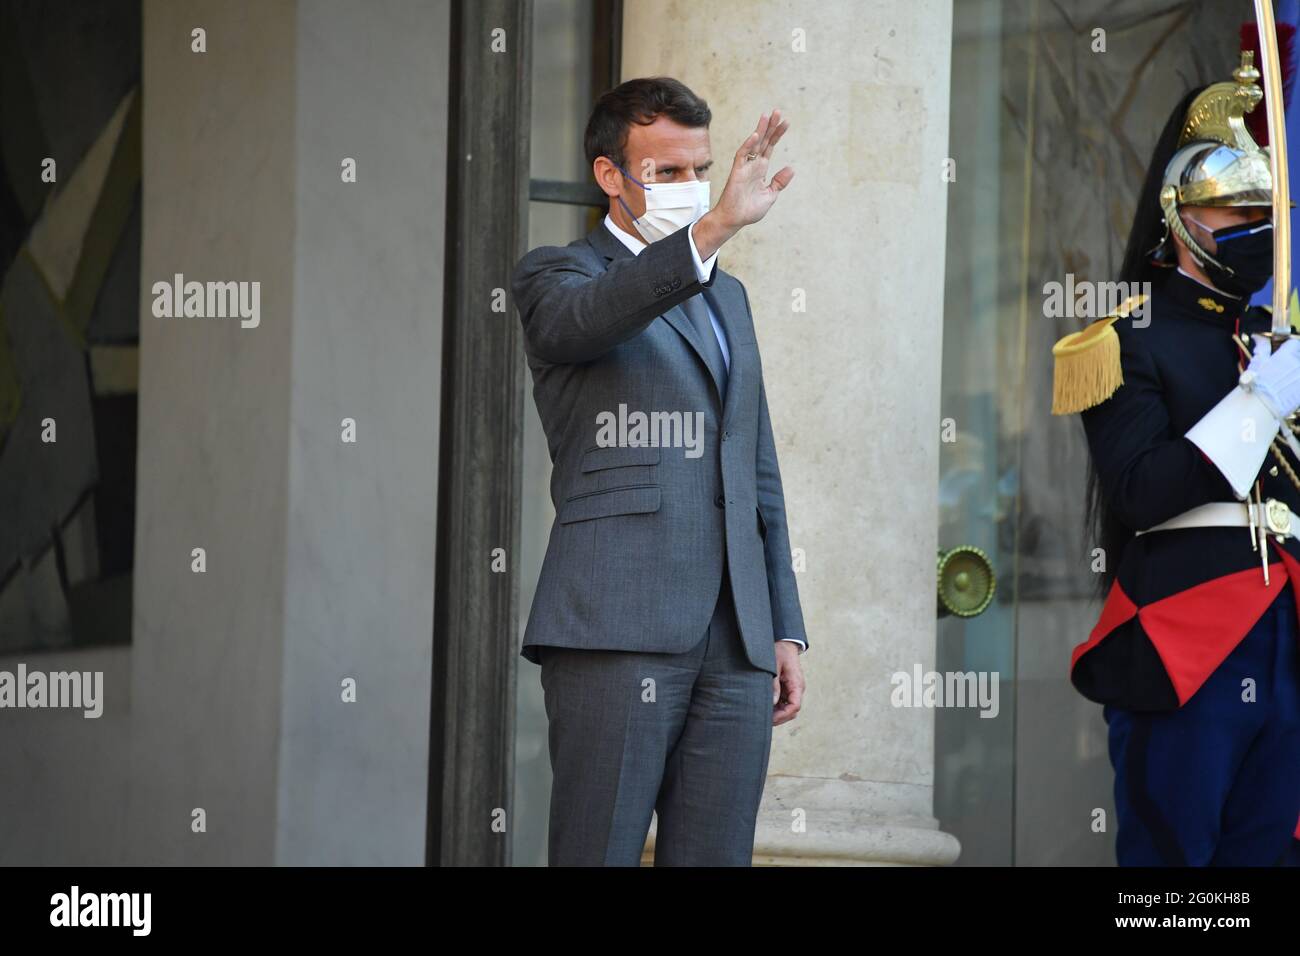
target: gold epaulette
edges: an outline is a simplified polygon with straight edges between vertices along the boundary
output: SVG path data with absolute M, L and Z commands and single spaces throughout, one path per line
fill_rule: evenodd
M 1063 337 L 1053 346 L 1054 374 L 1052 414 L 1059 415 L 1079 412 L 1105 401 L 1123 384 L 1120 343 L 1112 324 L 1143 304 L 1147 299 L 1147 295 L 1135 295 L 1128 298 L 1111 314 L 1092 323 L 1082 330 Z

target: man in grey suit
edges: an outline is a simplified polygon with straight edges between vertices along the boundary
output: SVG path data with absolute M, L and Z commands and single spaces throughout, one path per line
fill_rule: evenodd
M 525 635 L 522 656 L 541 665 L 553 776 L 549 838 L 550 865 L 637 865 L 656 811 L 655 865 L 750 865 L 773 727 L 796 717 L 805 687 L 798 656 L 808 647 L 792 564 L 783 493 L 749 300 L 742 283 L 716 266 L 719 248 L 739 230 L 761 220 L 794 175 L 788 166 L 766 181 L 771 152 L 788 127 L 775 109 L 740 146 L 717 206 L 709 210 L 710 108 L 679 81 L 661 77 L 627 81 L 599 98 L 585 132 L 587 159 L 611 206 L 601 226 L 568 246 L 535 248 L 518 263 L 512 282 L 539 411 L 553 464 L 551 495 L 557 511 Z

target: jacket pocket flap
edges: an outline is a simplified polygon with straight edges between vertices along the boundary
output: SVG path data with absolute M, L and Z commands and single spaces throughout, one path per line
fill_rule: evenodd
M 581 461 L 581 471 L 585 473 L 612 468 L 641 465 L 653 465 L 659 463 L 662 450 L 656 446 L 635 446 L 629 447 L 611 446 L 609 447 L 595 447 L 586 451 Z
M 618 515 L 657 512 L 660 507 L 660 487 L 655 484 L 618 488 L 582 495 L 565 501 L 559 512 L 558 521 L 562 524 Z

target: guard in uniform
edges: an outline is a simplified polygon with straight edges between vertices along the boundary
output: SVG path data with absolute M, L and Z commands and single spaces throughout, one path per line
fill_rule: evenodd
M 1300 587 L 1300 447 L 1294 413 L 1300 404 L 1300 339 L 1276 347 L 1268 338 L 1272 312 L 1247 305 L 1272 274 L 1272 184 L 1268 154 L 1253 140 L 1242 119 L 1262 98 L 1252 55 L 1245 53 L 1233 81 L 1214 84 L 1182 101 L 1161 138 L 1144 187 L 1122 278 L 1148 277 L 1151 292 L 1130 298 L 1118 311 L 1055 345 L 1054 413 L 1081 413 L 1091 457 L 1091 487 L 1108 568 L 1106 597 L 1096 628 L 1072 652 L 1071 681 L 1084 696 L 1103 705 L 1115 778 L 1118 862 L 1122 865 L 1275 865 L 1286 861 L 1300 814 L 1300 628 L 1296 620 Z M 1143 222 L 1159 227 L 1154 245 L 1143 233 Z

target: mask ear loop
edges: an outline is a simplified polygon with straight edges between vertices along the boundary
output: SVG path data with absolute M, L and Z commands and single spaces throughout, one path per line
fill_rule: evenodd
M 1189 214 L 1186 219 L 1211 236 L 1217 243 L 1243 235 L 1254 233 L 1266 228 L 1271 229 L 1272 224 L 1271 220 L 1226 227 L 1216 230 L 1212 229 L 1204 223 Z M 1235 271 L 1224 265 L 1223 268 L 1231 275 L 1236 275 Z M 1215 235 L 1221 232 L 1229 232 L 1229 234 L 1221 237 Z
M 648 187 L 632 176 L 619 164 L 614 162 L 611 157 L 606 156 L 620 171 L 626 178 L 640 186 L 644 191 L 648 191 Z M 638 223 L 640 220 L 627 205 L 620 195 L 616 197 L 634 223 Z
M 1213 239 L 1215 231 L 1202 222 L 1188 213 L 1187 220 L 1199 228 Z M 1230 276 L 1237 274 L 1230 268 L 1224 264 L 1219 263 L 1220 267 L 1224 269 Z M 1208 251 L 1202 247 L 1198 247 L 1213 261 L 1217 261 L 1209 257 Z M 1217 250 L 1217 239 L 1216 241 L 1216 252 Z M 1201 266 L 1204 267 L 1204 262 Z

